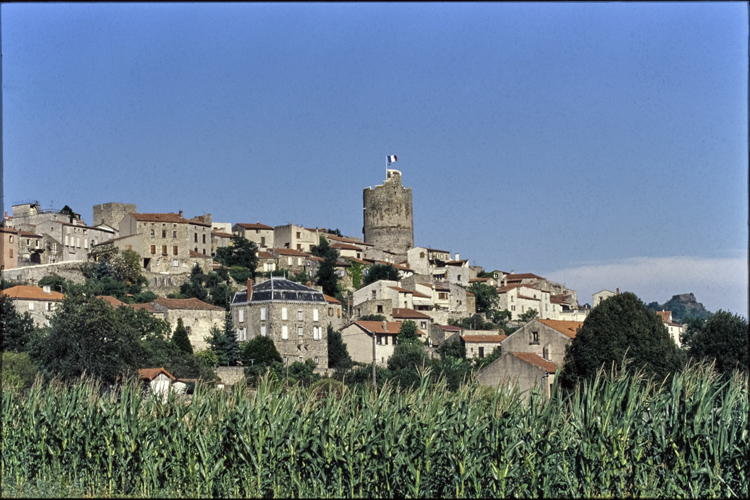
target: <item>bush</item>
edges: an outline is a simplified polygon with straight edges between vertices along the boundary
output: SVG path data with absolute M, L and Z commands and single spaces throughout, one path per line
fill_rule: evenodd
M 23 390 L 31 387 L 38 373 L 39 372 L 27 353 L 23 352 L 2 352 L 2 390 Z

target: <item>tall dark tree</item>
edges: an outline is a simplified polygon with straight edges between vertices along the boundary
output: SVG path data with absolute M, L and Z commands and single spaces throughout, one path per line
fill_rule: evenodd
M 192 268 L 190 276 L 188 280 L 180 286 L 180 295 L 184 298 L 197 298 L 203 301 L 207 300 L 208 296 L 208 290 L 202 285 L 206 277 L 203 273 L 200 267 L 196 265 Z
M 242 356 L 243 364 L 247 367 L 259 365 L 267 366 L 276 363 L 282 363 L 282 358 L 275 346 L 273 340 L 269 337 L 261 336 L 257 336 L 244 344 L 242 348 Z
M 750 339 L 748 328 L 748 322 L 745 318 L 727 311 L 720 310 L 710 316 L 690 340 L 688 346 L 690 356 L 697 359 L 708 362 L 715 362 L 715 369 L 721 374 L 730 374 L 736 369 L 746 372 L 748 371 L 748 343 Z
M 659 316 L 648 308 L 635 294 L 627 292 L 607 298 L 592 310 L 573 340 L 567 351 L 561 376 L 561 384 L 566 387 L 573 387 L 579 380 L 593 378 L 603 365 L 607 370 L 614 364 L 618 369 L 626 357 L 632 361 L 631 369 L 644 369 L 647 375 L 653 375 L 660 381 L 682 368 L 685 360 L 684 354 L 676 345 L 669 335 Z
M 339 254 L 337 250 L 331 247 L 327 240 L 321 235 L 319 245 L 314 246 L 311 250 L 312 254 L 324 259 L 320 265 L 316 277 L 316 285 L 323 287 L 323 293 L 334 297 L 338 291 L 338 279 L 335 268 L 338 260 Z
M 399 277 L 399 273 L 396 268 L 389 264 L 374 264 L 367 269 L 367 274 L 365 275 L 363 285 L 365 286 L 380 280 L 398 281 Z
M 419 339 L 417 326 L 415 322 L 408 320 L 402 322 L 399 332 L 397 336 L 397 340 L 399 344 L 410 342 L 418 342 Z
M 12 298 L 4 294 L 0 294 L 0 309 L 2 312 L 0 335 L 2 336 L 2 351 L 24 352 L 34 337 L 35 332 L 35 328 L 33 320 L 28 312 L 20 314 L 16 308 Z
M 230 267 L 237 266 L 249 269 L 252 275 L 255 271 L 257 266 L 257 253 L 258 249 L 255 243 L 239 235 L 232 236 L 232 245 L 227 247 L 222 247 L 217 250 L 216 255 L 216 260 L 225 266 Z
M 460 338 L 458 337 L 442 343 L 438 346 L 437 351 L 441 358 L 442 359 L 449 357 L 460 359 L 466 359 L 466 349 L 464 344 Z
M 489 312 L 497 306 L 499 299 L 496 288 L 490 285 L 484 283 L 476 282 L 467 287 L 467 291 L 471 292 L 475 297 L 476 311 L 480 313 L 484 312 L 485 313 Z
M 225 321 L 224 328 L 220 329 L 215 327 L 210 330 L 210 336 L 205 339 L 212 350 L 216 353 L 218 360 L 219 366 L 235 366 L 242 359 L 240 350 L 233 324 L 231 313 L 227 312 L 225 316 Z
M 328 360 L 328 367 L 339 372 L 345 371 L 351 368 L 353 364 L 353 362 L 348 352 L 346 345 L 343 341 L 341 332 L 333 329 L 333 327 L 329 324 L 327 328 Z
M 172 343 L 176 346 L 183 352 L 190 354 L 193 354 L 193 348 L 188 336 L 186 328 L 184 326 L 182 318 L 178 318 L 178 323 L 176 328 L 172 337 Z

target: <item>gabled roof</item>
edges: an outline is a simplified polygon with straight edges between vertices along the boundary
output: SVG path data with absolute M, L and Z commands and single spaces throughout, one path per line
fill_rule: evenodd
M 413 290 L 409 290 L 401 287 L 395 286 L 391 286 L 387 288 L 389 288 L 397 291 L 401 293 L 406 293 L 411 294 L 415 292 Z
M 127 304 L 123 304 L 135 310 L 140 310 L 142 309 L 155 314 L 160 312 L 156 310 L 153 302 L 147 303 L 141 303 Z
M 660 317 L 663 323 L 668 323 L 670 320 L 671 315 L 671 311 L 655 311 Z
M 99 298 L 105 301 L 110 304 L 113 308 L 116 308 L 126 304 L 118 299 L 114 297 L 110 296 L 101 295 L 96 297 Z
M 330 295 L 323 294 L 326 302 L 328 303 L 337 304 L 341 304 L 341 302 L 333 297 L 329 296 Z
M 234 234 L 224 232 L 217 229 L 213 229 L 211 232 L 212 235 L 222 237 L 232 238 Z
M 431 317 L 425 314 L 415 310 L 408 308 L 392 308 L 392 317 L 402 319 L 432 319 Z
M 138 370 L 140 378 L 149 381 L 149 382 L 156 378 L 160 374 L 164 374 L 170 378 L 171 381 L 177 379 L 171 374 L 163 367 L 158 368 L 152 368 L 140 369 Z
M 275 253 L 267 251 L 261 250 L 257 253 L 258 260 L 259 259 L 274 259 L 278 257 Z
M 430 296 L 417 291 L 414 291 L 413 293 L 413 297 L 416 298 L 425 298 L 429 299 L 432 297 Z
M 186 219 L 178 214 L 172 213 L 131 213 L 130 215 L 136 220 L 140 222 L 151 222 L 174 223 L 180 223 L 184 224 L 187 223 L 211 227 L 211 224 L 206 222 L 200 218 Z
M 241 223 L 235 224 L 245 229 L 258 229 L 273 230 L 274 228 L 270 226 L 257 222 L 255 223 Z
M 383 328 L 383 321 L 356 321 L 352 322 L 369 333 L 380 334 L 398 334 L 403 323 L 397 322 L 385 322 L 386 329 Z M 417 330 L 417 335 L 425 335 L 421 330 Z
M 543 369 L 548 373 L 555 373 L 557 369 L 557 365 L 553 362 L 546 360 L 537 354 L 533 353 L 523 352 L 510 352 L 509 354 L 514 356 L 519 359 L 525 362 Z
M 157 298 L 154 303 L 168 309 L 177 310 L 207 310 L 224 311 L 222 307 L 212 305 L 204 302 L 196 298 L 180 299 Z
M 520 273 L 518 274 L 508 274 L 504 275 L 502 279 L 508 281 L 509 283 L 526 279 L 545 279 L 532 273 Z
M 40 287 L 21 285 L 1 290 L 1 294 L 15 299 L 28 300 L 43 300 L 60 301 L 64 299 L 64 295 L 55 291 L 46 292 Z
M 279 255 L 296 256 L 305 257 L 309 256 L 309 254 L 299 250 L 287 248 L 274 248 L 273 251 Z
M 576 332 L 583 324 L 583 322 L 569 321 L 558 320 L 540 319 L 534 320 L 537 321 L 556 330 L 571 338 L 575 338 Z
M 328 233 L 326 233 L 325 236 L 326 238 L 331 240 L 338 241 L 346 243 L 352 243 L 358 245 L 370 246 L 371 247 L 375 245 L 368 243 L 363 242 L 352 238 L 342 237 Z
M 506 335 L 465 335 L 460 337 L 464 342 L 475 343 L 490 343 L 494 342 L 499 343 L 509 336 Z
M 18 235 L 22 237 L 33 238 L 40 238 L 44 237 L 42 235 L 27 231 L 19 230 Z

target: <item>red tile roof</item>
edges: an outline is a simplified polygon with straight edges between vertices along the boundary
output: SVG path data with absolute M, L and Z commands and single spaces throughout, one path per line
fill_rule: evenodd
M 324 294 L 324 297 L 327 303 L 337 304 L 341 304 L 341 302 L 336 299 L 335 298 L 328 295 Z
M 352 238 L 342 237 L 335 235 L 329 234 L 325 234 L 326 238 L 329 239 L 346 243 L 352 243 L 357 245 L 374 246 L 373 244 L 369 243 L 365 243 Z
M 344 250 L 364 251 L 363 250 L 362 248 L 351 244 L 339 243 L 335 243 L 330 245 L 333 248 Z
M 671 311 L 655 311 L 660 317 L 663 323 L 665 323 L 669 322 L 671 314 Z
M 10 297 L 14 299 L 29 300 L 44 300 L 59 301 L 63 300 L 64 295 L 55 291 L 50 291 L 50 293 L 46 293 L 43 288 L 23 285 L 18 285 L 1 291 L 2 295 Z
M 583 322 L 570 321 L 542 319 L 535 320 L 538 321 L 545 325 L 550 327 L 571 338 L 575 338 L 577 330 L 583 325 Z
M 183 223 L 187 223 L 211 227 L 210 226 L 212 225 L 199 218 L 186 219 L 178 214 L 172 213 L 131 213 L 130 215 L 138 221 L 143 222 Z
M 106 296 L 102 295 L 103 296 L 98 296 L 96 297 L 102 299 L 108 303 L 114 308 L 120 307 L 121 306 L 126 304 L 114 297 L 110 296 Z
M 294 249 L 286 248 L 274 248 L 273 251 L 278 254 L 280 255 L 295 256 L 302 256 L 306 257 L 310 254 Z
M 409 319 L 432 319 L 431 317 L 425 314 L 415 310 L 408 308 L 392 308 L 392 318 Z
M 543 369 L 548 373 L 555 373 L 557 369 L 557 365 L 553 362 L 546 360 L 537 354 L 533 353 L 523 352 L 510 352 L 510 354 L 523 361 Z
M 18 233 L 19 236 L 28 237 L 38 238 L 42 238 L 44 236 L 35 233 L 21 230 L 19 230 Z
M 163 373 L 171 379 L 169 380 L 175 380 L 175 377 L 168 372 L 163 366 L 159 368 L 155 368 L 139 369 L 139 376 L 143 379 L 150 381 L 156 378 L 159 374 Z
M 462 330 L 462 328 L 456 326 L 444 325 L 433 325 L 439 328 L 444 330 L 449 331 L 457 332 Z
M 257 256 L 260 259 L 273 259 L 277 258 L 277 255 L 271 252 L 265 251 L 258 251 Z
M 206 303 L 196 298 L 178 299 L 158 298 L 153 302 L 169 309 L 179 309 L 202 310 L 210 310 L 223 311 L 223 308 Z
M 511 282 L 520 281 L 526 279 L 545 279 L 541 277 L 531 273 L 520 273 L 518 274 L 507 274 L 501 279 L 506 280 L 510 283 Z
M 149 302 L 151 303 L 144 303 L 124 304 L 129 307 L 130 307 L 135 310 L 140 310 L 142 309 L 148 311 L 146 312 L 155 313 L 160 313 L 156 309 L 153 302 Z
M 260 229 L 273 230 L 274 228 L 270 226 L 262 224 L 258 222 L 256 223 L 238 223 L 239 226 L 245 229 Z
M 488 343 L 497 342 L 497 343 L 501 342 L 509 336 L 506 335 L 465 335 L 461 337 L 465 342 Z
M 383 329 L 383 321 L 355 321 L 354 324 L 356 324 L 370 333 L 381 334 L 398 334 L 402 325 L 400 322 L 386 322 L 386 329 Z M 418 335 L 425 335 L 421 330 L 417 330 Z
M 567 295 L 559 294 L 561 295 L 555 295 L 550 297 L 550 301 L 551 303 L 560 304 L 564 303 L 571 298 Z
M 189 250 L 189 257 L 192 258 L 212 258 L 210 255 L 201 253 L 202 252 L 197 252 L 193 250 Z

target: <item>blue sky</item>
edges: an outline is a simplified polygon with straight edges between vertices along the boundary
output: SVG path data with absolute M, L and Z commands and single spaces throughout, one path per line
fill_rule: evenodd
M 628 3 L 157 4 L 7 4 L 2 6 L 4 207 L 9 211 L 14 201 L 35 199 L 45 207 L 69 205 L 91 223 L 92 205 L 112 201 L 136 203 L 141 212 L 184 211 L 187 217 L 211 212 L 215 221 L 332 227 L 361 238 L 363 188 L 383 183 L 386 155 L 397 154 L 405 185 L 413 187 L 415 244 L 457 252 L 486 269 L 537 273 L 576 289 L 581 303 L 591 302 L 591 294 L 602 289 L 635 291 L 644 301 L 666 301 L 674 294 L 691 292 L 711 310 L 726 309 L 748 316 L 748 7 L 745 2 Z

